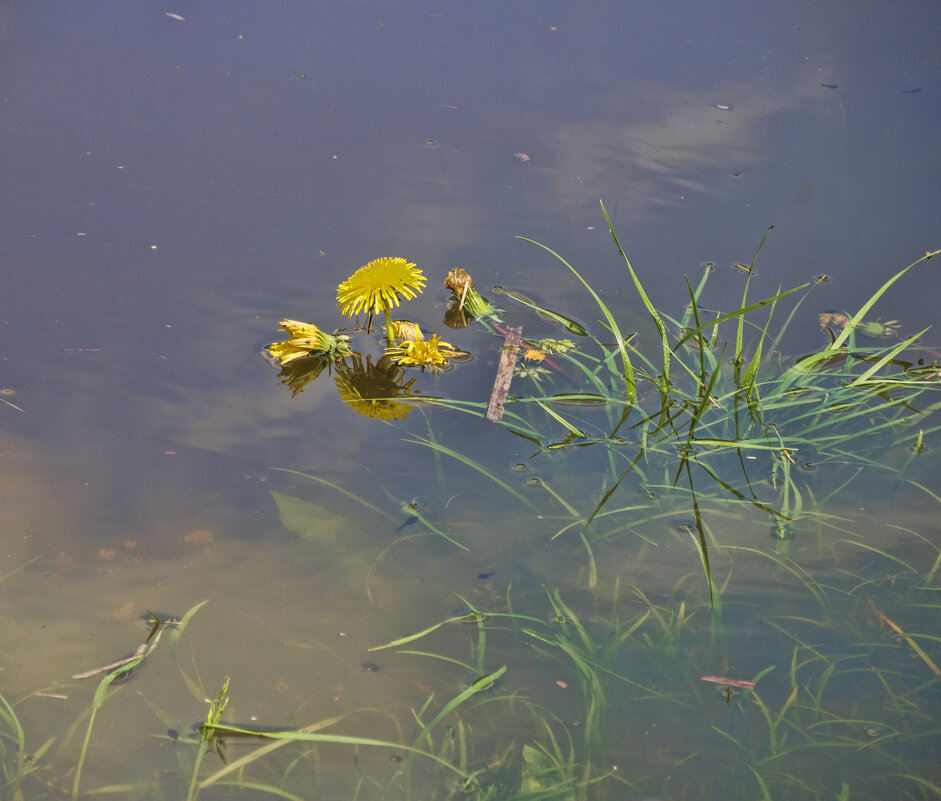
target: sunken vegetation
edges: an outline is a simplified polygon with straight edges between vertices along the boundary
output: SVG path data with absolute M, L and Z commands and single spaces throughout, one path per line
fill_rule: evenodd
M 69 730 L 70 749 L 31 741 L 12 704 L 0 699 L 0 799 L 74 797 L 95 794 L 132 798 L 314 798 L 321 747 L 390 754 L 384 772 L 351 767 L 350 798 L 499 801 L 642 798 L 926 799 L 941 796 L 941 686 L 938 581 L 941 547 L 931 532 L 895 527 L 897 548 L 858 537 L 842 503 L 854 481 L 941 511 L 941 494 L 922 479 L 939 426 L 941 366 L 919 343 L 926 331 L 900 337 L 897 322 L 880 323 L 872 314 L 877 301 L 908 272 L 941 251 L 930 252 L 890 277 L 858 311 L 821 314 L 826 344 L 797 361 L 785 361 L 778 350 L 786 329 L 818 281 L 752 301 L 748 289 L 765 239 L 746 267 L 740 305 L 728 313 L 705 309 L 709 271 L 689 282 L 677 317 L 654 307 L 608 220 L 611 238 L 650 323 L 647 335 L 633 334 L 574 266 L 543 244 L 533 242 L 594 299 L 600 316 L 596 331 L 509 290 L 510 313 L 484 300 L 465 271 L 449 273 L 454 326 L 479 324 L 502 345 L 501 319 L 534 310 L 558 326 L 557 340 L 526 341 L 500 429 L 530 450 L 541 471 L 523 492 L 499 467 L 452 446 L 431 422 L 442 415 L 484 419 L 488 403 L 418 393 L 416 367 L 442 385 L 459 349 L 390 314 L 392 308 L 421 291 L 424 278 L 404 259 L 378 259 L 340 285 L 338 299 L 344 313 L 384 314 L 386 351 L 377 361 L 356 351 L 352 337 L 295 321 L 281 323 L 290 338 L 268 348 L 281 363 L 281 379 L 295 395 L 324 372 L 334 373 L 340 396 L 355 412 L 403 428 L 412 410 L 426 411 L 427 433 L 404 429 L 403 440 L 425 449 L 443 470 L 473 476 L 542 526 L 545 549 L 560 549 L 570 574 L 540 573 L 541 591 L 521 593 L 508 581 L 484 598 L 466 596 L 424 629 L 373 644 L 372 654 L 456 664 L 469 678 L 447 697 L 432 693 L 415 704 L 397 739 L 380 739 L 336 717 L 273 731 L 226 723 L 225 706 L 238 689 L 220 676 L 198 729 L 177 739 L 181 774 L 175 779 L 143 777 L 134 787 L 93 784 L 87 780 L 89 744 L 115 681 L 145 661 L 165 636 L 173 649 L 199 607 L 174 622 L 154 616 L 151 635 L 132 659 L 102 674 L 88 713 Z M 286 475 L 392 521 L 402 511 L 410 524 L 380 556 L 421 534 L 449 554 L 474 550 L 462 531 L 386 494 L 366 499 L 314 472 L 285 469 Z M 657 575 L 660 546 L 682 547 L 695 565 L 667 593 L 644 586 L 644 577 Z M 553 665 L 567 704 L 531 687 L 533 674 Z M 769 602 L 761 608 L 742 604 L 738 581 L 765 585 Z M 696 750 L 676 750 L 670 728 L 695 733 Z M 304 500 L 273 492 L 280 510 L 296 512 Z M 435 647 L 446 631 L 463 644 L 459 653 Z M 228 746 L 240 737 L 252 743 L 233 756 Z

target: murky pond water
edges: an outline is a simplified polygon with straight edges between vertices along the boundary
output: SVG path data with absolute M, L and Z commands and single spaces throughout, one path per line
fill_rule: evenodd
M 4 266 L 0 566 L 0 797 L 474 799 L 927 798 L 939 794 L 938 423 L 937 256 L 896 274 L 938 248 L 938 10 L 930 3 L 825 10 L 788 2 L 771 11 L 733 2 L 628 8 L 623 4 L 229 3 L 217 8 L 9 2 L 0 12 L 0 135 L 4 156 L 0 254 Z M 391 311 L 423 328 L 425 341 L 385 356 L 381 310 L 370 332 L 337 309 L 337 285 L 379 257 L 406 257 L 427 279 L 419 296 Z M 284 318 L 350 335 L 351 356 L 274 365 L 264 346 L 285 339 Z M 485 417 L 509 328 L 520 326 L 525 346 L 499 424 Z M 450 268 L 464 267 L 500 318 L 467 316 L 443 284 Z M 434 334 L 454 347 L 446 370 L 418 369 Z M 805 289 L 723 321 L 721 317 L 805 283 Z M 599 198 L 645 293 L 642 297 L 611 235 Z

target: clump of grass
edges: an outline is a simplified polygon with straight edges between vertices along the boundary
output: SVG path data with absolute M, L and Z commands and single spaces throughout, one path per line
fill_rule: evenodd
M 13 707 L 4 696 L 0 695 L 0 770 L 2 774 L 2 784 L 0 784 L 0 799 L 10 799 L 20 801 L 28 796 L 23 793 L 23 783 L 41 768 L 43 758 L 55 741 L 56 737 L 49 737 L 35 751 L 28 748 L 27 737 L 20 720 Z
M 657 352 L 641 351 L 633 334 L 625 334 L 614 311 L 574 266 L 549 246 L 524 237 L 563 265 L 594 301 L 600 315 L 601 333 L 579 330 L 584 336 L 576 347 L 561 349 L 551 357 L 569 381 L 581 381 L 581 388 L 557 391 L 552 371 L 543 367 L 510 398 L 502 426 L 537 447 L 531 458 L 548 458 L 561 479 L 550 486 L 571 485 L 564 458 L 572 449 L 590 447 L 598 451 L 598 464 L 606 467 L 607 478 L 590 507 L 542 484 L 570 519 L 556 535 L 579 528 L 589 567 L 589 587 L 598 582 L 589 529 L 629 486 L 649 486 L 647 471 L 662 468 L 670 475 L 664 486 L 684 489 L 694 524 L 691 532 L 713 604 L 718 600 L 710 563 L 710 537 L 704 522 L 707 509 L 742 518 L 751 510 L 767 517 L 773 537 L 785 548 L 805 520 L 840 531 L 842 523 L 824 507 L 863 471 L 884 471 L 899 483 L 922 450 L 920 443 L 941 428 L 932 416 L 941 406 L 931 395 L 941 389 L 939 367 L 902 359 L 925 331 L 892 341 L 896 327 L 890 326 L 883 341 L 857 342 L 856 332 L 873 328 L 867 318 L 878 299 L 913 268 L 941 251 L 929 252 L 887 280 L 821 349 L 790 364 L 782 363 L 778 347 L 799 306 L 820 283 L 806 283 L 756 301 L 748 297 L 754 270 L 771 229 L 764 234 L 749 267 L 738 309 L 704 315 L 701 308 L 709 274 L 705 272 L 695 288 L 687 279 L 688 305 L 678 318 L 655 307 L 620 243 L 606 210 L 602 207 L 612 239 L 657 334 Z M 507 489 L 506 483 L 487 468 L 440 442 L 414 438 L 410 440 L 452 457 Z M 823 468 L 835 479 L 833 488 L 819 497 L 803 468 Z M 482 417 L 485 404 L 435 398 L 427 402 Z M 803 292 L 779 329 L 772 334 L 772 318 L 783 299 Z M 541 307 L 521 295 L 507 292 L 510 297 L 563 325 L 569 318 Z M 893 456 L 907 447 L 907 458 L 901 466 Z M 756 324 L 751 318 L 764 312 L 768 315 Z M 638 386 L 649 390 L 641 402 Z
M 526 239 L 561 264 L 594 301 L 600 319 L 594 329 L 509 289 L 500 293 L 579 338 L 562 348 L 530 342 L 538 366 L 518 375 L 502 426 L 545 470 L 527 495 L 485 460 L 452 447 L 430 429 L 426 436 L 408 433 L 405 441 L 426 449 L 442 464 L 475 474 L 544 524 L 548 542 L 572 540 L 582 553 L 577 582 L 546 576 L 547 619 L 542 615 L 470 607 L 477 628 L 472 660 L 412 649 L 413 644 L 468 616 L 446 616 L 421 631 L 375 647 L 442 659 L 480 674 L 490 690 L 498 675 L 483 670 L 493 631 L 513 631 L 538 657 L 557 661 L 573 671 L 583 711 L 580 729 L 546 727 L 539 741 L 505 743 L 492 751 L 515 768 L 506 797 L 582 799 L 613 774 L 604 761 L 635 703 L 700 707 L 717 700 L 728 708 L 729 726 L 713 725 L 708 746 L 671 763 L 704 793 L 716 772 L 702 762 L 727 746 L 735 756 L 730 785 L 739 797 L 849 798 L 847 774 L 831 768 L 847 753 L 856 769 L 878 762 L 926 795 L 937 788 L 891 752 L 895 740 L 936 740 L 936 716 L 924 708 L 935 696 L 937 637 L 864 600 L 862 592 L 888 583 L 886 576 L 848 576 L 851 588 L 821 579 L 793 558 L 807 532 L 835 534 L 854 549 L 931 593 L 941 562 L 937 548 L 923 564 L 857 539 L 830 505 L 862 472 L 885 476 L 887 486 L 924 488 L 907 478 L 937 430 L 939 366 L 917 360 L 918 334 L 898 339 L 896 321 L 877 326 L 870 315 L 878 299 L 914 267 L 937 253 L 928 253 L 886 281 L 855 314 L 846 314 L 821 348 L 797 361 L 785 361 L 778 350 L 796 313 L 818 284 L 806 283 L 757 300 L 751 295 L 754 270 L 771 231 L 765 232 L 749 265 L 737 309 L 706 311 L 707 275 L 686 284 L 683 307 L 674 315 L 654 306 L 602 206 L 617 253 L 655 331 L 654 347 L 648 350 L 580 271 L 547 245 Z M 787 672 L 765 661 L 743 674 L 762 684 L 717 699 L 696 684 L 702 674 L 734 675 L 742 659 L 726 623 L 738 611 L 728 598 L 733 562 L 759 563 L 764 580 L 798 590 L 802 611 L 761 614 L 759 625 L 791 662 Z M 461 794 L 485 800 L 503 797 L 473 754 L 472 698 L 479 702 L 474 683 L 439 708 L 431 697 L 413 714 L 416 729 L 401 776 L 407 791 L 416 760 L 429 761 L 457 779 Z M 666 600 L 635 587 L 633 615 L 621 615 L 616 580 L 611 615 L 602 619 L 596 610 L 606 575 L 616 573 L 610 546 L 628 535 L 653 548 L 669 538 L 690 543 L 709 598 L 680 597 L 678 581 Z M 758 520 L 771 542 L 731 544 L 717 520 L 734 527 Z M 888 636 L 925 675 L 916 682 L 893 652 L 890 669 L 868 660 L 868 651 L 889 651 Z M 427 397 L 421 402 L 483 418 L 486 402 Z M 464 550 L 473 546 L 416 513 L 424 531 Z M 893 721 L 864 701 L 844 709 L 846 696 L 871 694 L 876 685 Z M 571 583 L 587 588 L 592 600 L 580 605 L 566 592 Z M 851 653 L 822 645 L 808 630 L 836 637 Z M 377 740 L 323 737 L 323 741 L 380 747 Z M 881 628 L 877 639 L 858 619 L 866 611 Z M 663 535 L 665 521 L 683 515 L 683 522 Z M 589 466 L 584 478 L 572 464 Z M 442 734 L 446 719 L 454 732 Z

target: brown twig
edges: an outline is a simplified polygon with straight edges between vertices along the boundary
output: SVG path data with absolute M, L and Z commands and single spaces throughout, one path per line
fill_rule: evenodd
M 133 655 L 101 667 L 77 674 L 73 674 L 72 679 L 82 679 L 86 678 L 113 670 L 131 662 L 143 655 L 148 648 L 148 642 L 143 642 L 137 649 Z
M 493 388 L 487 411 L 487 418 L 492 421 L 498 421 L 502 419 L 504 412 L 504 405 L 508 394 L 521 344 L 521 338 L 522 326 L 514 328 L 509 328 L 505 335 L 505 342 L 501 349 L 501 354 Z
M 910 636 L 905 633 L 903 629 L 881 612 L 872 599 L 870 598 L 867 603 L 872 611 L 876 614 L 898 634 L 901 636 L 936 676 L 941 677 L 941 670 L 926 653 Z

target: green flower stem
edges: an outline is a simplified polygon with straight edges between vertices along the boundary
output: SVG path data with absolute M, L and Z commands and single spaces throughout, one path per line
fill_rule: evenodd
M 395 343 L 391 313 L 390 308 L 386 307 L 384 311 L 387 340 L 389 347 L 392 347 Z

